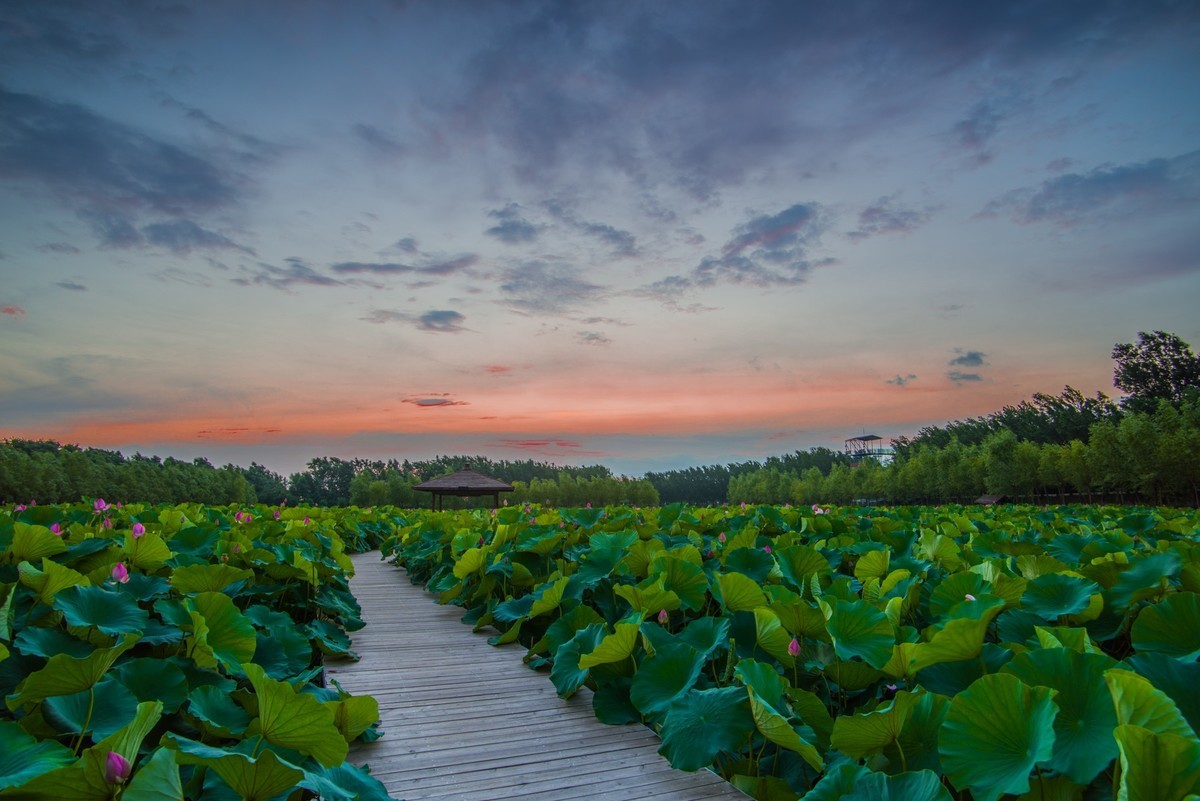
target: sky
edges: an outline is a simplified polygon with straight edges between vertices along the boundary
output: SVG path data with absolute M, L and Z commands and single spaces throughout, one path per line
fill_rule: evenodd
M 316 456 L 416 459 L 447 453 L 606 466 L 627 475 L 831 447 L 864 432 L 891 438 L 1071 387 L 1113 395 L 1111 347 L 1159 329 L 1200 345 L 1200 4 L 1167 0 L 965 3 L 960 0 L 499 2 L 0 0 L 0 434 L 295 472 Z

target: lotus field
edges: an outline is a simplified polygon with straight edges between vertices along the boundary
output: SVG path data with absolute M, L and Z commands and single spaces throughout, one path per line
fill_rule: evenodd
M 596 715 L 607 723 L 642 722 L 660 732 L 662 754 L 681 770 L 712 768 L 757 799 L 843 799 L 1136 799 L 1172 801 L 1200 791 L 1200 513 L 1185 511 L 1092 507 L 829 509 L 784 507 L 668 508 L 505 509 L 495 512 L 408 513 L 383 550 L 446 603 L 462 605 L 467 623 L 498 630 L 493 643 L 521 643 L 529 666 L 545 671 L 563 698 L 589 687 Z M 172 753 L 194 760 L 194 753 L 174 744 Z
M 380 516 L 339 510 L 126 505 L 120 509 L 99 500 L 85 506 L 20 506 L 0 512 L 0 690 L 6 706 L 0 724 L 0 797 L 60 801 L 120 798 L 130 801 L 178 799 L 387 799 L 383 786 L 364 771 L 345 762 L 349 742 L 376 737 L 377 703 L 321 684 L 323 656 L 349 654 L 348 632 L 362 626 L 357 603 L 347 588 L 348 548 L 364 550 L 390 527 Z

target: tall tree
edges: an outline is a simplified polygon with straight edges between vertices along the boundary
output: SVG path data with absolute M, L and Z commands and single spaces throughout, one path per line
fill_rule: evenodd
M 1123 408 L 1133 411 L 1154 412 L 1158 399 L 1165 399 L 1178 407 L 1189 389 L 1200 388 L 1200 362 L 1187 343 L 1174 334 L 1156 331 L 1149 334 L 1138 331 L 1138 343 L 1119 343 L 1113 347 L 1112 356 L 1116 363 L 1114 370 L 1114 385 L 1129 395 L 1122 402 Z

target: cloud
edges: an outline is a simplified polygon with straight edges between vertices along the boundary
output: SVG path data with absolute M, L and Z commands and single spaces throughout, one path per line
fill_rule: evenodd
M 406 237 L 399 240 L 391 246 L 391 248 L 399 251 L 414 254 L 419 252 L 417 240 L 411 237 Z
M 364 143 L 372 154 L 386 159 L 393 160 L 401 158 L 407 154 L 408 149 L 405 145 L 375 126 L 364 124 L 356 124 L 352 129 L 355 136 Z
M 983 217 L 1005 215 L 1022 224 L 1050 222 L 1067 228 L 1092 219 L 1103 219 L 1114 215 L 1171 213 L 1190 209 L 1200 203 L 1200 150 L 1170 158 L 1160 158 L 1120 165 L 1105 165 L 1084 173 L 1068 173 L 1044 181 L 1039 187 L 1018 189 L 988 203 L 980 213 Z
M 434 393 L 429 395 L 419 396 L 413 396 L 402 399 L 401 402 L 412 404 L 425 409 L 470 405 L 467 401 L 454 400 L 452 396 L 448 393 Z
M 205 229 L 190 220 L 176 220 L 171 222 L 155 223 L 142 227 L 142 233 L 150 244 L 166 248 L 176 255 L 187 255 L 194 249 L 224 249 L 235 250 L 254 255 L 252 250 L 236 243 L 222 235 Z
M 10 304 L 3 305 L 0 305 L 0 315 L 18 317 L 26 315 L 26 310 L 21 306 Z
M 486 234 L 494 237 L 508 244 L 519 244 L 533 241 L 537 238 L 540 228 L 522 217 L 520 213 L 520 206 L 515 203 L 511 203 L 503 208 L 489 211 L 488 215 L 499 221 L 498 224 L 486 230 Z
M 886 383 L 897 386 L 902 388 L 907 387 L 909 383 L 917 379 L 917 375 L 911 373 L 904 376 L 897 374 L 894 378 L 886 380 Z
M 604 291 L 602 287 L 579 278 L 579 270 L 567 264 L 535 260 L 522 263 L 503 271 L 499 288 L 506 297 L 505 304 L 525 312 L 558 314 L 594 300 Z
M 466 330 L 462 325 L 466 318 L 461 313 L 451 310 L 432 310 L 422 313 L 417 319 L 417 327 L 422 330 L 440 333 L 456 333 Z
M 956 370 L 947 372 L 947 378 L 955 383 L 961 384 L 967 382 L 978 382 L 983 381 L 983 377 L 979 374 L 975 373 L 966 373 Z
M 975 367 L 986 365 L 986 354 L 978 351 L 965 351 L 959 347 L 953 350 L 959 355 L 952 359 L 948 362 L 948 366 Z
M 515 369 L 511 366 L 503 365 L 486 365 L 482 368 L 484 372 L 495 375 L 501 375 L 509 373 Z
M 572 229 L 592 237 L 613 248 L 613 255 L 619 258 L 633 257 L 637 255 L 636 237 L 630 232 L 605 223 L 590 221 L 582 219 L 562 202 L 552 200 L 543 204 L 551 214 Z
M 281 290 L 287 290 L 296 285 L 329 286 L 345 286 L 344 282 L 316 272 L 299 258 L 293 257 L 285 259 L 286 266 L 280 267 L 260 262 L 253 268 L 241 268 L 250 273 L 250 277 L 241 277 L 230 279 L 236 284 L 243 286 L 259 285 Z
M 47 253 L 55 253 L 67 255 L 73 255 L 81 252 L 78 247 L 64 243 L 47 243 L 38 247 L 39 251 Z
M 515 449 L 547 456 L 603 456 L 608 454 L 602 451 L 584 449 L 580 443 L 575 441 L 549 438 L 543 439 L 523 439 L 512 438 L 499 440 L 494 446 L 504 448 Z
M 861 241 L 875 235 L 895 233 L 910 233 L 928 222 L 932 216 L 934 208 L 915 209 L 902 207 L 897 202 L 898 193 L 893 195 L 881 197 L 861 212 L 858 219 L 858 228 L 848 233 L 847 237 L 854 241 Z
M 576 335 L 576 339 L 583 344 L 594 345 L 606 345 L 611 344 L 612 340 L 602 333 L 591 331 L 579 331 Z
M 100 247 L 118 249 L 131 248 L 144 243 L 143 234 L 137 230 L 129 219 L 122 215 L 94 210 L 85 210 L 80 212 L 80 217 L 90 223 L 93 231 L 100 241 Z
M 370 274 L 378 276 L 410 275 L 425 276 L 445 276 L 468 270 L 480 260 L 476 254 L 463 254 L 455 257 L 441 257 L 423 256 L 424 263 L 412 264 L 393 262 L 343 262 L 332 265 L 330 269 L 338 274 Z
M 55 283 L 55 285 L 61 288 L 74 291 L 88 291 L 88 286 L 72 281 L 64 280 Z

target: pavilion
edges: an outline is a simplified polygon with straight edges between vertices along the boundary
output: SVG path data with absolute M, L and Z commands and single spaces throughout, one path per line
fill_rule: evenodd
M 443 506 L 443 499 L 446 495 L 462 497 L 492 496 L 494 507 L 499 508 L 499 493 L 515 491 L 513 486 L 475 471 L 467 464 L 460 470 L 422 483 L 413 487 L 414 490 L 431 493 L 431 510 L 441 510 Z

